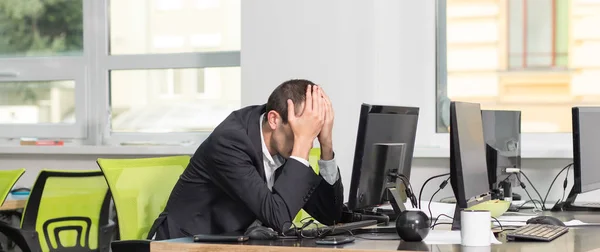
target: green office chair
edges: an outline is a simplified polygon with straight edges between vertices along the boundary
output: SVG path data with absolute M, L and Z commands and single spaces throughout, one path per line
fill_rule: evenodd
M 7 197 L 10 192 L 20 177 L 24 174 L 25 170 L 26 169 L 17 169 L 13 170 L 0 170 L 0 206 L 3 204 Z
M 58 171 L 42 170 L 39 175 L 33 187 L 24 211 L 20 229 L 0 223 L 0 231 L 12 240 L 25 252 L 29 251 L 36 252 L 41 251 L 60 252 L 89 251 L 108 252 L 111 239 L 115 224 L 109 221 L 110 203 L 110 194 L 105 181 L 100 171 Z
M 173 156 L 169 157 L 131 159 L 98 159 L 97 162 L 105 177 L 113 196 L 117 213 L 120 242 L 113 242 L 112 247 L 113 251 L 142 251 L 141 247 L 149 246 L 148 241 L 140 241 L 146 239 L 153 223 L 165 207 L 171 192 L 179 177 L 187 166 L 190 160 L 190 156 Z
M 0 206 L 2 206 L 15 184 L 18 180 L 24 173 L 26 169 L 18 169 L 14 170 L 0 170 Z M 9 225 L 18 226 L 20 222 L 20 212 L 13 210 L 3 211 L 0 215 L 0 222 L 4 222 L 4 223 Z M 4 251 L 6 249 L 10 249 L 14 247 L 14 243 L 6 238 L 4 235 L 0 235 L 0 251 Z

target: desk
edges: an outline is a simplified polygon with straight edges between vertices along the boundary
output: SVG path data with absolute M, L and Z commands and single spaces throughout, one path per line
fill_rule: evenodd
M 151 242 L 151 252 L 186 252 L 209 251 L 248 251 L 252 252 L 291 251 L 306 251 L 317 252 L 330 251 L 334 248 L 348 249 L 353 252 L 366 252 L 389 251 L 434 251 L 447 252 L 463 251 L 460 245 L 429 245 L 422 243 L 410 243 L 397 240 L 367 240 L 356 238 L 356 242 L 335 247 L 316 245 L 314 240 L 309 239 L 299 240 L 250 241 L 240 244 L 220 244 L 194 243 L 190 237 L 170 240 Z M 585 227 L 571 228 L 568 233 L 550 242 L 506 242 L 503 236 L 498 239 L 504 243 L 500 245 L 492 245 L 491 250 L 495 252 L 510 252 L 514 251 L 545 252 L 557 251 L 564 252 L 585 252 L 600 249 L 600 226 L 592 227 Z M 582 212 L 569 212 L 555 213 L 548 212 L 544 214 L 553 216 L 565 221 L 576 219 L 589 223 L 600 223 L 600 213 Z
M 0 210 L 13 210 L 22 209 L 25 207 L 27 199 L 19 199 L 17 200 L 13 199 L 9 199 L 4 202 L 2 206 L 0 206 Z

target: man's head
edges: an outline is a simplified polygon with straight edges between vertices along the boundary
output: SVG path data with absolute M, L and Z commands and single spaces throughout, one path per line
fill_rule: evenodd
M 290 156 L 293 148 L 294 140 L 293 132 L 288 122 L 288 109 L 287 100 L 291 99 L 295 107 L 295 114 L 300 115 L 303 110 L 306 97 L 307 86 L 315 84 L 310 81 L 301 79 L 293 79 L 280 84 L 272 93 L 269 97 L 266 106 L 266 111 L 265 120 L 263 123 L 263 127 L 267 126 L 272 133 L 270 139 L 266 144 L 270 146 L 270 150 L 286 158 Z

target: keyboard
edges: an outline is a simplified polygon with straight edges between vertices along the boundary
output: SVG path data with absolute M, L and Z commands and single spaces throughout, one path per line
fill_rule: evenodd
M 507 241 L 544 241 L 549 242 L 555 239 L 568 232 L 568 227 L 559 226 L 543 224 L 528 224 L 517 229 L 507 234 Z
M 600 208 L 600 202 L 583 202 L 579 203 L 573 203 L 573 206 L 580 207 L 587 207 L 596 208 Z
M 350 231 L 361 228 L 363 228 L 377 225 L 377 220 L 365 220 L 361 221 L 339 224 L 332 226 L 317 227 L 314 225 L 310 225 L 302 230 L 296 232 L 301 232 L 302 235 L 306 237 L 311 237 L 324 236 L 335 235 L 350 234 L 349 230 Z

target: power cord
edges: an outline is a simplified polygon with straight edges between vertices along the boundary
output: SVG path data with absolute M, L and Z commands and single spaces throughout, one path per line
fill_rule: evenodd
M 498 223 L 501 230 L 502 231 L 504 231 L 504 229 L 501 223 L 497 218 L 493 217 L 490 217 L 493 219 Z
M 564 200 L 566 190 L 568 183 L 568 179 L 570 168 L 573 166 L 569 166 L 569 169 L 568 167 L 566 173 L 563 183 L 563 189 L 562 196 L 560 202 L 563 202 Z
M 419 192 L 418 204 L 418 208 L 421 209 L 421 200 L 423 192 L 424 189 L 427 183 L 432 180 L 436 178 L 437 178 L 450 175 L 449 173 L 445 173 L 445 174 L 436 175 L 429 178 L 424 182 Z
M 531 196 L 529 192 L 526 188 L 526 185 L 520 180 L 519 176 L 516 176 L 516 177 L 518 180 L 522 189 L 526 192 L 527 195 L 533 203 L 535 208 L 538 208 L 535 201 L 534 200 Z M 540 207 L 539 209 L 544 210 L 544 206 L 542 205 L 541 209 Z
M 417 199 L 413 193 L 413 191 L 412 186 L 409 180 L 405 175 L 391 172 L 389 175 L 400 179 L 404 182 L 405 186 L 405 192 L 407 196 L 411 202 L 411 204 L 414 208 L 418 208 L 418 204 Z
M 543 201 L 537 200 L 533 199 L 535 200 L 530 200 L 526 201 L 517 207 L 517 211 L 521 210 L 527 203 L 539 202 L 538 203 L 543 205 L 542 202 Z
M 537 189 L 532 182 L 525 173 L 521 170 L 521 172 L 520 172 L 525 178 L 532 187 L 538 196 L 540 200 L 542 200 L 542 196 L 541 195 Z M 544 204 L 542 204 L 542 210 L 547 210 Z
M 430 219 L 432 216 L 431 207 L 431 203 L 433 200 L 435 195 L 440 191 L 446 187 L 450 178 L 449 176 L 448 178 L 441 183 L 439 187 L 432 195 L 430 200 L 428 204 L 428 208 Z
M 545 205 L 548 196 L 551 190 L 551 189 L 555 182 L 562 172 L 570 168 L 573 164 L 574 163 L 571 163 L 569 164 L 563 168 L 559 172 L 555 177 L 551 183 L 545 196 L 542 202 Z M 566 188 L 566 185 L 563 186 Z M 565 180 L 566 182 L 566 179 Z
M 453 217 L 451 217 L 445 214 L 439 214 L 436 218 L 436 219 L 433 224 L 432 224 L 430 228 L 433 230 L 435 226 L 443 224 L 452 224 L 450 223 L 438 223 L 438 221 L 442 215 L 443 216 L 446 217 L 452 220 L 453 220 Z

